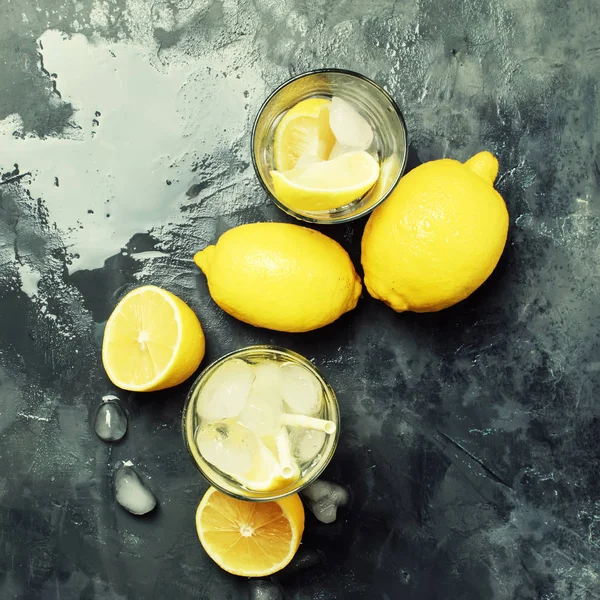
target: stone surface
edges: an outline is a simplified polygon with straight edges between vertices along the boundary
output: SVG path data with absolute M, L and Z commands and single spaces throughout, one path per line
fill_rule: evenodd
M 181 442 L 180 412 L 188 386 L 128 399 L 129 432 L 119 445 L 102 444 L 91 427 L 98 397 L 112 390 L 99 362 L 103 325 L 119 297 L 136 285 L 153 282 L 179 294 L 200 315 L 208 341 L 206 364 L 227 352 L 252 343 L 277 343 L 311 357 L 337 392 L 343 419 L 339 447 L 324 477 L 352 490 L 352 504 L 343 520 L 325 526 L 308 517 L 304 542 L 323 553 L 324 563 L 283 581 L 285 598 L 499 600 L 596 598 L 600 587 L 600 364 L 599 331 L 600 138 L 599 134 L 600 4 L 586 0 L 449 0 L 445 2 L 282 0 L 79 0 L 4 0 L 0 7 L 0 324 L 0 531 L 0 598 L 109 600 L 160 597 L 230 599 L 247 597 L 248 583 L 224 573 L 203 553 L 194 529 L 194 512 L 205 487 Z M 290 220 L 265 197 L 250 164 L 251 121 L 268 92 L 291 75 L 325 65 L 357 70 L 383 84 L 403 109 L 410 137 L 409 167 L 444 155 L 463 160 L 485 148 L 498 155 L 501 166 L 497 187 L 506 199 L 511 219 L 508 245 L 497 269 L 483 288 L 455 307 L 434 315 L 397 314 L 365 294 L 356 310 L 321 331 L 295 336 L 255 329 L 224 315 L 209 298 L 206 282 L 191 262 L 193 254 L 234 225 L 260 220 Z M 114 505 L 109 475 L 118 463 L 130 459 L 149 476 L 162 508 L 139 520 Z M 325 230 L 347 248 L 358 266 L 363 221 Z

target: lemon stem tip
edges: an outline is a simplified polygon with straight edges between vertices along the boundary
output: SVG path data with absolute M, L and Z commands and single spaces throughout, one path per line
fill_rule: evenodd
M 216 246 L 212 245 L 198 252 L 194 256 L 194 261 L 197 266 L 206 274 L 213 256 Z
M 493 185 L 497 177 L 499 166 L 497 158 L 490 151 L 484 151 L 476 154 L 469 159 L 464 163 L 466 167 L 486 181 L 491 185 Z

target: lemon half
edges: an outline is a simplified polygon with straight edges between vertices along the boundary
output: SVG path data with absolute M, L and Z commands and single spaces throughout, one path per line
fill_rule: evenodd
M 196 527 L 199 539 L 207 554 L 223 569 L 232 574 L 245 577 L 265 577 L 279 571 L 289 563 L 299 547 L 304 529 L 305 518 L 304 507 L 297 493 L 276 501 L 266 502 L 249 502 L 232 498 L 211 487 L 205 494 L 196 511 Z
M 199 366 L 205 351 L 205 339 L 201 325 L 194 312 L 180 299 L 168 291 L 155 286 L 144 286 L 133 290 L 120 301 L 107 321 L 102 346 L 102 361 L 109 379 L 118 387 L 132 391 L 154 391 L 174 386 L 186 380 Z

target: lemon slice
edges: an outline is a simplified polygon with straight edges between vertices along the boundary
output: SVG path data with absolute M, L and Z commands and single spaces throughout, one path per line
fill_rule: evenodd
M 274 491 L 288 486 L 300 477 L 300 472 L 298 467 L 295 463 L 293 464 L 294 472 L 288 477 L 284 478 L 281 474 L 281 467 L 274 455 L 263 442 L 259 442 L 259 451 L 254 457 L 253 467 L 243 476 L 237 475 L 233 475 L 236 480 L 245 487 L 250 490 L 259 492 L 270 491 Z
M 205 351 L 205 340 L 202 328 L 194 312 L 178 297 L 163 289 L 153 286 L 144 286 L 133 290 L 120 301 L 107 321 L 103 339 L 102 352 L 103 365 L 110 380 L 118 387 L 132 391 L 153 391 L 175 386 L 187 379 L 199 366 Z
M 322 211 L 336 209 L 359 199 L 374 186 L 379 176 L 379 166 L 376 160 L 363 150 L 344 154 L 332 160 L 314 163 L 305 167 L 283 172 L 271 171 L 276 198 L 291 209 L 304 211 Z
M 335 138 L 329 124 L 329 109 L 332 101 L 322 98 L 311 98 L 300 102 L 286 113 L 276 128 L 274 139 L 274 159 L 277 170 L 282 171 L 293 169 L 301 158 L 311 157 L 315 160 L 326 160 L 335 144 Z
M 300 544 L 304 528 L 305 517 L 303 504 L 297 493 L 276 501 L 266 502 L 249 502 L 232 498 L 211 487 L 205 494 L 196 511 L 196 527 L 199 539 L 207 554 L 224 570 L 235 575 L 246 577 L 266 577 L 280 570 L 288 564 L 294 556 Z

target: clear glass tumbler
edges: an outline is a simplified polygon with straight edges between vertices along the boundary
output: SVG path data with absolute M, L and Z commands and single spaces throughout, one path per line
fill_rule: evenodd
M 252 134 L 252 157 L 256 172 L 263 186 L 278 206 L 293 217 L 307 222 L 323 224 L 344 223 L 364 216 L 385 200 L 396 186 L 406 167 L 408 148 L 406 126 L 401 111 L 388 93 L 376 83 L 360 74 L 349 71 L 334 69 L 325 69 L 303 73 L 284 83 L 269 96 L 260 109 L 254 124 Z M 376 151 L 380 169 L 379 179 L 364 196 L 344 206 L 331 210 L 313 212 L 296 210 L 286 205 L 276 194 L 271 175 L 275 167 L 273 144 L 276 128 L 284 114 L 301 101 L 313 97 L 330 98 L 334 96 L 346 100 L 368 121 L 373 131 Z
M 209 483 L 224 493 L 242 500 L 259 501 L 269 501 L 278 499 L 299 491 L 317 479 L 329 463 L 336 449 L 340 430 L 340 416 L 336 397 L 332 389 L 312 363 L 302 356 L 290 350 L 274 346 L 258 345 L 244 348 L 228 354 L 217 360 L 203 371 L 193 384 L 187 398 L 183 412 L 182 427 L 185 445 L 194 463 Z M 208 462 L 202 455 L 196 442 L 196 437 L 201 420 L 197 412 L 197 404 L 201 392 L 217 368 L 234 359 L 240 359 L 255 364 L 266 360 L 281 363 L 292 363 L 300 366 L 309 371 L 320 384 L 322 395 L 322 407 L 319 418 L 335 423 L 335 432 L 327 435 L 321 449 L 311 462 L 300 469 L 298 477 L 273 490 L 265 491 L 256 491 L 243 486 L 233 477 L 221 471 Z

